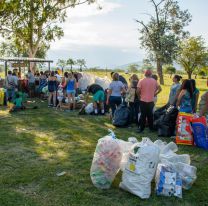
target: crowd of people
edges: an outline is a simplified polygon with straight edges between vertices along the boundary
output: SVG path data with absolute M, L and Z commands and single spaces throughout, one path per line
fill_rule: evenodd
M 99 85 L 94 83 L 87 87 L 86 91 L 80 91 L 78 82 L 79 78 L 79 73 L 65 72 L 63 76 L 59 75 L 58 71 L 44 72 L 36 72 L 33 74 L 30 70 L 26 76 L 26 81 L 29 97 L 33 97 L 37 94 L 40 98 L 44 87 L 48 89 L 48 107 L 61 108 L 74 110 L 76 107 L 75 97 L 82 92 L 85 96 L 85 102 L 89 102 L 89 94 L 93 95 L 92 96 L 94 115 L 106 113 L 108 106 L 111 110 L 111 117 L 113 118 L 115 112 L 119 105 L 124 104 L 128 105 L 131 115 L 131 122 L 138 124 L 138 132 L 144 132 L 147 120 L 150 131 L 153 131 L 153 113 L 155 109 L 155 105 L 157 100 L 157 95 L 163 90 L 157 81 L 157 75 L 153 74 L 151 70 L 146 70 L 143 79 L 139 79 L 136 74 L 131 75 L 128 83 L 125 78 L 117 73 L 112 72 L 111 74 L 112 80 L 107 90 L 105 90 Z M 173 78 L 173 83 L 170 89 L 167 105 L 172 105 L 178 108 L 179 112 L 196 113 L 198 104 L 199 94 L 199 89 L 197 89 L 195 80 L 191 80 L 185 79 L 181 84 L 182 77 L 176 74 Z M 16 102 L 16 106 L 20 107 L 22 105 L 19 99 L 19 95 L 14 96 L 16 91 L 20 88 L 20 80 L 16 74 L 9 71 L 6 80 L 7 97 L 8 101 Z M 208 90 L 202 96 L 199 105 L 199 114 L 204 116 L 208 115 Z M 24 83 L 21 87 L 24 88 Z M 68 104 L 63 104 L 64 102 Z

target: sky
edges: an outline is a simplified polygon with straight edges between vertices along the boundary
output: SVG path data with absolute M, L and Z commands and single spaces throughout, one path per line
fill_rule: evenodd
M 102 10 L 98 9 L 98 4 L 77 6 L 76 8 L 67 10 L 68 17 L 65 23 L 61 25 L 64 31 L 64 37 L 51 43 L 51 47 L 47 54 L 47 58 L 54 60 L 54 66 L 58 59 L 66 59 L 70 58 L 79 59 L 85 58 L 88 67 L 99 67 L 104 68 L 108 67 L 113 68 L 122 65 L 134 62 L 141 61 L 146 55 L 145 51 L 140 48 L 139 41 L 139 36 L 138 25 L 135 21 L 136 18 L 148 22 L 148 16 L 143 13 L 152 13 L 152 8 L 149 0 L 97 0 L 102 7 Z M 178 0 L 181 9 L 188 9 L 192 16 L 192 21 L 186 29 L 190 32 L 192 36 L 197 36 L 201 35 L 208 43 L 208 28 L 207 24 L 208 20 L 207 10 L 208 6 L 208 0 Z

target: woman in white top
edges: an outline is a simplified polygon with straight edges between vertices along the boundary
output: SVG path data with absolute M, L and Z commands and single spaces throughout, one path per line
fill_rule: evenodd
M 112 77 L 113 79 L 113 80 L 110 85 L 109 88 L 107 98 L 107 103 L 106 101 L 107 106 L 109 104 L 112 111 L 112 116 L 113 116 L 116 109 L 122 102 L 122 93 L 125 93 L 125 88 L 124 84 L 120 81 L 119 80 L 119 75 L 118 73 L 114 73 Z

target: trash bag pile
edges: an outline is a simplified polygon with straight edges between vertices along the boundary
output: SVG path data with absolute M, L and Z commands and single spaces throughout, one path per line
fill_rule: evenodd
M 91 180 L 96 187 L 100 189 L 109 189 L 119 170 L 122 170 L 122 179 L 119 185 L 120 188 L 133 194 L 143 199 L 149 198 L 151 194 L 151 184 L 154 179 L 155 181 L 155 193 L 159 196 L 173 196 L 181 198 L 183 189 L 190 189 L 197 178 L 196 174 L 197 168 L 190 165 L 191 162 L 189 154 L 177 154 L 178 148 L 174 142 L 167 143 L 160 140 L 153 142 L 147 137 L 143 138 L 139 143 L 135 137 L 131 137 L 126 141 L 117 139 L 112 131 L 110 134 L 98 140 L 90 172 Z
M 78 81 L 79 85 L 79 88 L 83 91 L 85 91 L 89 85 L 90 86 L 92 84 L 99 84 L 104 90 L 109 88 L 109 86 L 111 82 L 109 78 L 107 76 L 103 78 L 98 77 L 92 74 L 82 73 L 82 77 L 81 78 L 80 77 Z
M 108 89 L 111 82 L 109 78 L 107 76 L 103 78 L 99 77 L 96 77 L 95 80 L 95 84 L 97 84 L 101 86 L 104 90 Z
M 88 86 L 94 83 L 95 83 L 95 76 L 91 74 L 83 73 L 82 72 L 82 76 L 78 81 L 79 87 L 82 91 L 86 90 Z

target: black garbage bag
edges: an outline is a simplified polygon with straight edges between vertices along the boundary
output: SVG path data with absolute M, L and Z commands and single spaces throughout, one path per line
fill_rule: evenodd
M 170 130 L 169 126 L 165 125 L 161 125 L 158 129 L 158 136 L 161 137 L 168 137 L 172 136 L 172 134 Z
M 168 104 L 167 104 L 162 107 L 158 109 L 154 112 L 154 120 L 158 120 L 160 118 L 162 118 L 160 117 L 166 113 L 166 111 L 170 105 Z
M 112 122 L 113 125 L 117 127 L 125 127 L 129 125 L 130 121 L 130 111 L 128 107 L 126 105 L 122 104 L 120 105 L 119 105 L 117 109 L 115 111 L 114 116 Z
M 160 116 L 160 118 L 154 122 L 154 125 L 155 127 L 158 131 L 158 135 L 162 137 L 169 137 L 173 135 L 174 135 L 175 131 L 177 117 L 178 113 L 178 109 L 176 107 L 172 106 L 170 106 L 166 111 L 164 115 Z

